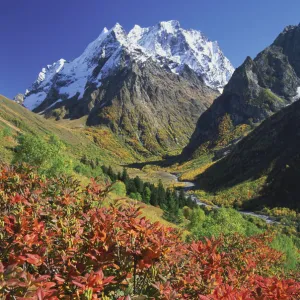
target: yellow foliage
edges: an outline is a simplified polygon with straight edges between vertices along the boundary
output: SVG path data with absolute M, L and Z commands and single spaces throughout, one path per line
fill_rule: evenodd
M 264 212 L 271 216 L 278 217 L 287 217 L 296 218 L 297 216 L 297 215 L 296 211 L 292 210 L 288 208 L 282 207 L 276 207 L 272 209 L 268 209 L 266 208 L 265 207 Z
M 194 169 L 191 169 L 185 172 L 180 176 L 180 180 L 195 180 L 197 176 L 201 174 L 206 171 L 209 167 L 213 165 L 216 162 L 211 162 Z

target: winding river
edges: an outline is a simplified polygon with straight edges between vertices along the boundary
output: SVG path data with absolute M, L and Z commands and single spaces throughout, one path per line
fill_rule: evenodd
M 176 174 L 172 174 L 164 171 L 158 171 L 157 174 L 163 178 L 167 178 L 172 181 L 176 183 L 180 182 L 184 184 L 183 188 L 185 192 L 192 191 L 195 184 L 192 182 L 185 182 L 179 181 L 178 177 Z M 248 211 L 237 211 L 240 213 L 244 215 L 248 215 L 256 217 L 265 220 L 267 224 L 278 223 L 275 221 L 271 218 L 269 216 Z M 218 209 L 221 207 L 214 205 L 209 205 L 205 203 L 194 194 L 190 193 L 188 194 L 192 196 L 193 201 L 197 203 L 197 205 L 202 206 L 212 207 Z

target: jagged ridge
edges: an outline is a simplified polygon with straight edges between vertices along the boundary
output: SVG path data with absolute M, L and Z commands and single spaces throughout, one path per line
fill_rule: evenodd
M 184 156 L 188 159 L 191 155 L 196 156 L 210 149 L 222 148 L 234 143 L 263 120 L 284 107 L 299 99 L 300 81 L 300 26 L 288 26 L 277 38 L 272 45 L 257 55 L 253 61 L 249 56 L 240 67 L 236 69 L 228 84 L 225 86 L 223 94 L 219 98 L 215 100 L 213 104 L 199 119 L 194 133 L 191 138 L 190 142 L 183 152 Z
M 38 109 L 39 105 L 46 99 L 53 98 L 50 90 L 54 88 L 62 100 L 74 97 L 81 99 L 83 97 L 87 84 L 94 83 L 98 88 L 101 84 L 103 79 L 111 75 L 120 65 L 121 54 L 124 50 L 135 60 L 141 64 L 150 59 L 156 61 L 162 67 L 177 74 L 181 74 L 185 64 L 197 73 L 208 86 L 214 89 L 222 89 L 230 78 L 234 70 L 228 59 L 224 56 L 217 43 L 210 41 L 199 31 L 182 29 L 178 21 L 160 22 L 155 26 L 147 28 L 142 28 L 137 25 L 127 34 L 120 24 L 117 23 L 111 30 L 104 29 L 98 38 L 88 46 L 81 56 L 70 62 L 61 59 L 57 62 L 44 68 L 30 89 L 26 91 L 24 105 L 31 110 Z

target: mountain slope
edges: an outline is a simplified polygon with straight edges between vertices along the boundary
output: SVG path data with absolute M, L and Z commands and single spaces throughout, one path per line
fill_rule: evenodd
M 216 149 L 228 146 L 230 143 L 234 143 L 246 134 L 258 124 L 266 118 L 287 105 L 295 101 L 300 98 L 299 89 L 300 85 L 299 70 L 300 51 L 296 51 L 300 46 L 300 26 L 289 26 L 281 33 L 271 46 L 262 51 L 253 61 L 249 56 L 245 61 L 234 73 L 228 84 L 225 86 L 223 94 L 215 100 L 213 104 L 199 119 L 195 130 L 188 145 L 182 153 L 188 157 L 192 155 L 196 156 L 208 149 Z
M 141 159 L 130 147 L 128 147 L 107 128 L 100 127 L 98 128 L 89 128 L 84 126 L 85 118 L 72 121 L 67 120 L 56 122 L 48 120 L 43 117 L 28 110 L 15 102 L 0 95 L 0 131 L 6 130 L 10 132 L 7 137 L 1 136 L 0 151 L 0 159 L 9 163 L 13 155 L 13 148 L 16 144 L 15 137 L 18 134 L 32 134 L 46 139 L 51 135 L 55 135 L 66 144 L 66 150 L 69 157 L 75 161 L 79 161 L 85 154 L 90 159 L 94 159 L 98 158 L 101 162 L 121 164 L 128 162 L 132 162 Z
M 273 207 L 279 206 L 300 209 L 300 203 L 299 198 L 300 188 L 298 184 L 300 177 L 300 101 L 296 102 L 278 112 L 266 120 L 246 137 L 237 144 L 229 155 L 225 157 L 205 171 L 199 178 L 200 181 L 205 189 L 213 191 L 234 186 L 243 182 L 250 181 L 266 176 L 266 182 L 258 197 L 247 204 L 248 207 L 261 207 L 265 205 Z
M 26 91 L 24 105 L 35 112 L 42 113 L 47 117 L 54 117 L 58 119 L 75 119 L 88 116 L 87 125 L 103 125 L 108 126 L 128 144 L 135 147 L 138 152 L 157 154 L 176 148 L 180 149 L 186 145 L 198 118 L 211 104 L 230 77 L 233 71 L 233 67 L 221 51 L 217 43 L 209 41 L 202 33 L 194 30 L 185 30 L 181 28 L 179 23 L 174 21 L 160 23 L 153 27 L 143 28 L 136 26 L 127 34 L 118 23 L 110 30 L 104 29 L 100 36 L 86 48 L 82 55 L 69 63 L 62 59 L 55 63 L 44 68 L 35 82 L 30 89 Z

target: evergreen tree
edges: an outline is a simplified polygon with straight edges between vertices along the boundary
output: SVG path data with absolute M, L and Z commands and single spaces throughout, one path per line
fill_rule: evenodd
M 148 204 L 150 203 L 151 197 L 151 191 L 149 187 L 147 185 L 144 189 L 143 194 L 143 201 Z
M 162 183 L 162 181 L 160 178 L 158 185 L 157 192 L 158 202 L 160 206 L 165 205 L 166 205 L 166 192 Z
M 170 207 L 172 200 L 172 193 L 171 189 L 168 188 L 166 191 L 165 202 L 165 209 L 170 212 Z
M 107 175 L 108 173 L 108 168 L 104 165 L 100 168 L 102 168 L 103 173 Z
M 124 181 L 122 180 L 122 176 L 121 172 L 118 172 L 117 179 L 121 181 Z
M 141 194 L 142 194 L 144 189 L 144 185 L 142 181 L 139 177 L 140 176 L 136 176 L 134 179 L 134 181 L 137 191 Z
M 107 171 L 107 174 L 110 178 L 112 182 L 115 182 L 117 178 L 116 174 L 113 172 L 115 171 L 113 171 L 111 166 L 110 165 Z
M 164 215 L 165 218 L 172 222 L 179 223 L 182 221 L 179 221 L 178 216 L 179 209 L 178 208 L 178 202 L 176 201 L 177 197 L 177 193 L 174 191 L 170 189 L 167 189 L 166 194 L 165 203 L 166 203 L 163 209 L 165 210 Z
M 191 194 L 187 199 L 187 203 L 186 203 L 188 207 L 193 208 L 197 206 L 195 202 L 193 200 Z
M 137 193 L 137 189 L 134 181 L 135 180 L 129 179 L 127 186 L 127 191 L 129 194 L 132 193 Z
M 123 168 L 123 173 L 122 171 L 121 179 L 125 184 L 127 186 L 129 182 L 130 179 L 128 174 L 126 168 Z
M 182 207 L 186 206 L 186 197 L 183 189 L 180 189 L 179 193 L 178 194 L 178 203 L 180 208 L 184 208 Z
M 174 212 L 177 216 L 178 215 L 179 207 L 180 209 L 179 204 L 179 197 L 177 192 L 174 188 L 173 193 L 173 198 L 175 203 Z
M 151 192 L 150 204 L 154 206 L 158 206 L 158 192 L 157 188 L 154 187 Z

